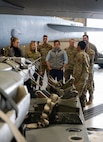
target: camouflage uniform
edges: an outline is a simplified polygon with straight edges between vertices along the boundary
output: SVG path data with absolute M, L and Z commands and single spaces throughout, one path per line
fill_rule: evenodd
M 98 53 L 97 49 L 95 45 L 89 42 L 89 48 L 91 48 L 95 53 L 94 61 L 96 61 L 98 57 Z
M 45 59 L 47 55 L 48 51 L 52 49 L 52 46 L 51 45 L 47 43 L 43 43 L 43 44 L 39 46 L 39 50 L 41 55 L 40 70 L 40 75 L 43 77 L 46 69 L 46 73 L 47 71 L 47 67 Z M 42 86 L 43 85 L 42 78 L 40 78 L 40 85 Z M 49 73 L 47 73 L 47 74 L 48 74 Z
M 29 51 L 26 53 L 26 57 L 29 58 L 33 58 L 35 60 L 39 58 L 40 56 L 40 52 L 39 51 L 35 52 L 33 51 Z
M 48 51 L 52 49 L 52 46 L 51 45 L 47 43 L 43 43 L 43 44 L 39 46 L 39 50 L 41 55 L 41 59 L 40 72 L 42 72 L 44 76 L 45 69 L 47 72 L 47 66 L 45 60 L 45 59 L 47 55 Z
M 93 74 L 93 67 L 94 63 L 95 53 L 91 48 L 87 48 L 86 52 L 89 56 L 90 60 L 89 75 L 87 83 L 87 90 L 85 91 L 89 91 L 89 101 L 91 101 L 92 103 L 94 89 L 94 85 Z
M 83 91 L 86 85 L 88 79 L 89 71 L 89 58 L 88 54 L 84 51 L 80 50 L 82 51 L 80 51 L 77 53 L 75 65 L 73 71 L 73 76 L 75 79 L 75 84 L 74 82 L 76 89 L 77 90 L 79 95 L 82 108 L 85 107 L 86 99 L 86 95 L 83 94 Z
M 10 55 L 9 54 L 10 46 L 7 46 L 5 49 L 5 55 L 6 57 Z
M 36 91 L 36 83 L 38 78 L 38 74 L 37 74 L 39 71 L 39 67 L 41 67 L 37 65 L 39 64 L 36 65 L 35 63 L 35 74 L 34 72 L 33 76 L 35 79 L 35 83 L 33 80 L 32 82 L 30 78 L 26 83 L 25 81 L 25 83 L 27 87 L 29 92 L 30 92 L 31 96 L 31 97 L 35 97 L 34 89 L 34 87 Z M 39 58 L 41 55 L 40 56 L 40 52 L 37 51 L 36 53 L 35 50 L 31 51 L 33 50 L 29 50 L 29 52 L 28 50 L 25 56 L 27 58 L 31 58 L 35 60 Z M 39 61 L 38 60 L 38 62 L 39 62 Z M 37 73 L 36 74 L 36 72 L 37 72 Z
M 76 55 L 77 53 L 77 49 L 74 47 L 69 47 L 65 49 L 67 53 L 68 59 L 68 65 L 66 66 L 65 73 L 65 80 L 66 82 L 69 78 L 70 80 L 70 75 L 73 75 L 73 69 L 75 62 Z

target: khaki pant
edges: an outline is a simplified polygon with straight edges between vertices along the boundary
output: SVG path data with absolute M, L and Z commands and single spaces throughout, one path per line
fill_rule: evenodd
M 73 75 L 73 70 L 71 69 L 66 69 L 64 74 L 65 80 L 65 81 L 69 80 L 71 75 Z
M 82 108 L 85 107 L 86 103 L 86 91 L 85 91 L 87 87 L 88 75 L 90 74 L 86 73 L 85 74 L 85 78 L 81 78 L 78 82 L 79 83 L 75 84 L 76 89 L 78 92 L 78 96 L 79 94 L 80 101 Z

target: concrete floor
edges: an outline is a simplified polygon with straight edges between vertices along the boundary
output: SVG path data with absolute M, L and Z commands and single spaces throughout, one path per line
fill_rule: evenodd
M 94 67 L 94 75 L 95 87 L 94 96 L 93 103 L 91 105 L 87 106 L 86 106 L 85 110 L 86 109 L 96 106 L 100 104 L 103 104 L 103 84 L 102 86 L 103 82 L 103 69 L 98 69 L 98 67 L 96 64 Z M 86 121 L 85 123 L 86 127 L 90 127 L 103 128 L 103 113 L 99 115 L 95 117 L 94 117 L 91 119 Z

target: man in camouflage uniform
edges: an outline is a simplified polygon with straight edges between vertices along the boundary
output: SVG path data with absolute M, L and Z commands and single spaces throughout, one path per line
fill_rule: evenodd
M 89 71 L 90 71 L 89 77 L 87 85 L 87 89 L 89 92 L 89 102 L 88 100 L 87 105 L 91 104 L 93 99 L 94 85 L 95 87 L 93 76 L 93 67 L 94 63 L 97 59 L 98 57 L 98 53 L 97 49 L 95 45 L 89 42 L 89 36 L 87 35 L 83 35 L 83 41 L 85 41 L 87 45 L 86 51 L 90 58 L 90 67 Z
M 86 93 L 84 96 L 83 91 L 86 85 L 88 79 L 89 71 L 89 57 L 87 53 L 85 51 L 86 47 L 86 43 L 84 41 L 80 41 L 78 44 L 77 48 L 78 52 L 76 56 L 76 60 L 75 65 L 73 71 L 73 76 L 75 79 L 74 86 L 75 84 L 76 89 L 78 92 L 82 108 L 82 110 L 85 106 L 86 102 Z
M 74 45 L 74 41 L 75 43 L 74 39 L 70 39 L 69 43 L 69 47 L 65 49 L 67 53 L 68 59 L 68 65 L 66 66 L 65 73 L 65 80 L 66 82 L 69 78 L 70 80 L 70 76 L 73 75 L 73 69 L 75 62 L 76 55 L 77 53 L 77 49 Z
M 83 42 L 84 40 L 89 47 L 90 48 L 93 50 L 94 50 L 95 54 L 94 61 L 96 61 L 98 57 L 98 53 L 97 49 L 95 45 L 89 42 L 89 36 L 85 34 L 84 36 L 83 34 Z
M 48 37 L 49 36 L 45 35 L 43 37 L 43 45 L 42 43 L 39 47 L 39 49 L 41 56 L 41 60 L 40 73 L 42 75 L 44 75 L 44 73 L 47 68 L 45 60 L 46 56 L 48 52 L 48 51 L 52 49 L 52 47 L 49 43 L 48 45 Z
M 40 70 L 40 74 L 43 78 L 45 71 L 45 69 L 47 73 L 47 67 L 45 59 L 47 55 L 48 51 L 52 49 L 52 47 L 49 43 L 48 45 L 48 37 L 49 36 L 45 35 L 43 37 L 43 45 L 42 43 L 39 47 L 39 51 L 41 55 L 41 59 Z M 42 85 L 41 81 L 42 83 L 41 79 L 42 80 L 40 77 L 40 84 Z
M 87 105 L 91 104 L 93 99 L 94 86 L 93 73 L 93 67 L 94 63 L 95 53 L 89 46 L 88 44 L 86 48 L 86 52 L 89 56 L 90 60 L 89 75 L 87 83 L 87 88 L 86 93 L 88 90 L 89 94 L 89 102 L 88 100 Z

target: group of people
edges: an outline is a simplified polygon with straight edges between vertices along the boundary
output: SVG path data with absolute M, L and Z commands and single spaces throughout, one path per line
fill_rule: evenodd
M 25 55 L 26 58 L 32 58 L 35 60 L 41 57 L 40 66 L 40 68 L 36 70 L 38 74 L 43 77 L 46 70 L 47 74 L 48 75 L 49 75 L 58 81 L 62 80 L 62 82 L 64 77 L 66 82 L 67 81 L 72 77 L 76 78 L 75 79 L 74 86 L 75 84 L 76 89 L 78 92 L 82 108 L 84 108 L 86 104 L 91 104 L 93 100 L 94 85 L 93 72 L 93 66 L 94 62 L 97 58 L 97 54 L 98 54 L 97 50 L 95 46 L 89 42 L 89 38 L 88 35 L 83 35 L 83 40 L 78 42 L 77 47 L 75 47 L 75 41 L 74 39 L 70 39 L 68 48 L 62 49 L 61 45 L 59 40 L 55 40 L 54 43 L 54 47 L 51 46 L 48 42 L 48 37 L 49 36 L 45 35 L 43 37 L 43 43 L 37 46 L 37 44 L 35 41 L 31 41 L 29 48 Z M 11 40 L 10 46 L 6 48 L 5 52 L 5 56 L 11 56 L 22 57 L 24 56 L 22 51 L 19 47 L 19 39 L 15 37 L 14 36 Z M 87 100 L 86 93 L 87 95 L 87 90 L 89 93 L 89 100 Z M 42 82 L 40 78 L 40 85 L 42 85 Z M 36 75 L 36 79 L 37 81 L 37 77 Z
M 79 95 L 82 108 L 84 108 L 86 104 L 89 105 L 91 104 L 93 100 L 94 86 L 93 71 L 93 67 L 95 60 L 97 60 L 98 53 L 95 45 L 89 42 L 89 38 L 87 34 L 83 35 L 83 40 L 79 42 L 78 43 L 77 47 L 74 46 L 74 39 L 71 39 L 70 42 L 68 49 L 67 47 L 66 49 L 68 57 L 68 63 L 67 68 L 65 72 L 66 73 L 65 76 L 68 80 L 69 79 L 71 75 L 75 78 L 75 82 L 74 84 Z M 89 94 L 89 100 L 87 97 L 87 91 Z M 69 71 L 69 75 L 68 73 Z
M 76 78 L 75 79 L 74 86 L 75 84 L 76 89 L 78 92 L 82 108 L 84 108 L 86 104 L 89 105 L 92 103 L 93 99 L 94 88 L 93 69 L 94 62 L 97 58 L 98 54 L 97 50 L 95 46 L 89 42 L 89 38 L 88 35 L 83 35 L 83 40 L 79 42 L 78 43 L 77 47 L 74 46 L 75 40 L 73 39 L 71 39 L 69 43 L 69 47 L 64 50 L 60 48 L 60 41 L 56 40 L 54 42 L 54 48 L 48 52 L 48 53 L 45 60 L 46 60 L 46 62 L 49 73 L 54 79 L 57 78 L 57 81 L 63 80 L 63 77 L 65 77 L 65 81 L 67 81 L 72 77 Z M 87 90 L 89 94 L 89 100 L 87 97 Z

